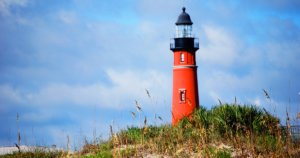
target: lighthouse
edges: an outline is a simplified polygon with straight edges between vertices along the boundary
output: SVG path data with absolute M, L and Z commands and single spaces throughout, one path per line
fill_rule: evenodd
M 175 125 L 184 117 L 189 117 L 195 109 L 199 107 L 198 87 L 197 78 L 196 52 L 199 48 L 199 44 L 198 39 L 193 36 L 192 31 L 192 24 L 193 24 L 189 15 L 186 11 L 185 7 L 183 7 L 182 12 L 179 16 L 176 23 L 176 33 L 175 38 L 171 38 L 170 48 L 173 52 L 174 59 L 173 66 L 173 81 L 172 104 L 172 124 Z

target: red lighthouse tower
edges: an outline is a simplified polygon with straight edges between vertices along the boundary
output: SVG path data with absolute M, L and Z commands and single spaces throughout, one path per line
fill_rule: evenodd
M 174 125 L 178 123 L 183 117 L 190 116 L 196 107 L 197 108 L 199 105 L 197 77 L 196 52 L 199 48 L 199 43 L 197 38 L 192 35 L 192 22 L 190 16 L 185 12 L 185 8 L 183 6 L 182 11 L 184 11 L 180 14 L 176 23 L 176 34 L 175 38 L 171 40 L 170 48 L 173 52 L 174 56 L 173 73 L 173 83 L 172 106 L 172 124 Z

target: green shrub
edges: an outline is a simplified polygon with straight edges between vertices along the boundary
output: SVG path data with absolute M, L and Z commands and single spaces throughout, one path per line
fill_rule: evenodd
M 217 158 L 231 158 L 231 156 L 230 152 L 229 152 L 225 150 L 221 150 L 217 151 L 217 152 L 215 156 Z
M 199 128 L 200 127 L 204 127 L 202 128 L 208 129 L 211 123 L 211 120 L 212 118 L 209 111 L 207 111 L 205 107 L 201 106 L 198 109 L 197 108 L 193 114 L 193 116 L 192 120 L 194 125 Z
M 123 130 L 118 134 L 120 139 L 121 139 L 121 141 L 124 145 L 124 143 L 131 144 L 137 143 L 141 141 L 142 139 L 142 129 L 137 127 L 131 127 L 127 128 L 127 130 Z
M 214 129 L 219 132 L 220 135 L 224 136 L 228 136 L 228 134 L 244 134 L 247 132 L 254 132 L 257 134 L 275 134 L 278 129 L 276 128 L 279 123 L 279 119 L 269 114 L 269 113 L 254 106 L 249 106 L 233 105 L 226 104 L 214 107 L 210 112 L 212 118 L 210 124 L 213 125 Z
M 112 158 L 113 156 L 111 152 L 111 150 L 106 150 L 102 151 L 99 151 L 96 155 L 97 158 Z

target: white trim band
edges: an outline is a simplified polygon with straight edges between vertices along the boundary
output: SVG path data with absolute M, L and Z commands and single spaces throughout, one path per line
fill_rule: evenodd
M 176 66 L 173 66 L 173 69 L 177 69 L 188 68 L 197 68 L 197 66 L 195 65 L 180 65 Z

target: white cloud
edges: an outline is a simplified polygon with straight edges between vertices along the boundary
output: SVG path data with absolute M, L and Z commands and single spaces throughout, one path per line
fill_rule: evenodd
M 22 97 L 21 93 L 16 89 L 15 89 L 12 87 L 8 85 L 0 85 L 0 101 L 1 101 L 0 103 L 5 104 L 0 106 L 5 106 L 6 102 L 7 104 L 11 103 L 14 103 L 19 104 L 17 103 L 21 103 L 25 100 Z
M 272 43 L 267 43 L 266 46 L 267 58 L 270 62 L 272 64 L 280 68 L 298 68 L 300 65 L 298 61 L 298 60 L 300 57 L 298 51 L 300 48 L 300 44 L 295 41 L 296 42 L 290 42 Z
M 218 101 L 218 99 L 221 99 L 218 94 L 214 91 L 213 90 L 209 92 L 209 96 L 215 101 L 216 104 L 220 103 Z
M 19 6 L 23 7 L 27 5 L 27 0 L 1 0 L 0 3 L 0 14 L 5 15 L 3 16 L 7 16 L 11 14 L 10 9 L 13 6 Z
M 248 89 L 257 88 L 252 86 L 259 83 L 258 79 L 257 81 L 257 76 L 252 75 L 254 74 L 249 74 L 248 76 L 242 77 L 237 76 L 228 72 L 216 71 L 215 71 L 208 74 L 207 75 L 202 81 L 205 86 L 211 89 L 217 90 L 228 91 L 237 91 L 243 89 Z
M 139 9 L 141 14 L 144 15 L 156 16 L 156 17 L 157 18 L 161 18 L 166 16 L 167 15 L 174 15 L 175 8 L 177 11 L 178 9 L 178 14 L 180 13 L 180 9 L 179 11 L 178 8 L 183 6 L 183 2 L 178 1 L 178 2 L 175 3 L 173 0 L 155 1 L 155 2 L 147 0 L 139 0 L 138 3 L 138 9 Z M 161 17 L 157 17 L 158 16 L 160 16 Z M 163 16 L 160 15 L 165 15 Z M 175 18 L 174 20 L 176 20 Z
M 238 46 L 240 45 L 237 39 L 235 39 L 233 35 L 222 27 L 210 25 L 204 25 L 203 28 L 208 42 L 202 43 L 201 50 L 201 56 L 200 61 L 205 62 L 211 63 L 216 65 L 227 66 L 231 66 L 238 57 Z
M 73 12 L 63 10 L 58 13 L 58 17 L 63 23 L 68 24 L 73 24 L 77 22 L 77 18 L 75 13 Z
M 265 75 L 269 76 L 272 75 L 271 73 L 261 74 L 261 72 L 251 71 L 249 74 L 242 76 L 226 71 L 216 70 L 212 69 L 212 71 L 202 70 L 200 66 L 198 84 L 199 85 L 200 99 L 202 102 L 201 104 L 208 106 L 212 104 L 218 104 L 218 98 L 224 103 L 233 103 L 235 96 L 239 103 L 246 104 L 255 104 L 260 105 L 259 101 L 255 97 L 253 100 L 252 96 L 263 95 L 261 91 L 262 88 L 265 83 L 264 79 Z
M 261 106 L 261 100 L 258 98 L 257 98 L 253 101 L 254 105 L 259 106 Z
M 166 96 L 171 91 L 171 85 L 170 78 L 164 74 L 153 70 L 141 71 L 132 71 L 128 70 L 122 71 L 111 70 L 106 70 L 110 83 L 102 83 L 100 82 L 87 85 L 73 85 L 62 83 L 54 83 L 41 88 L 38 92 L 21 93 L 16 89 L 14 89 L 7 85 L 0 86 L 1 103 L 9 102 L 20 103 L 29 103 L 30 106 L 53 106 L 67 104 L 73 104 L 79 106 L 95 106 L 109 108 L 125 108 L 134 105 L 134 100 L 144 100 L 146 95 L 145 89 L 149 89 L 151 93 L 157 96 Z M 159 98 L 163 100 L 167 98 Z M 132 105 L 128 105 L 131 101 Z
M 261 107 L 266 106 L 266 101 L 268 100 L 264 100 L 261 95 L 260 97 L 258 96 L 255 97 L 247 98 L 245 102 L 245 104 L 254 105 L 258 107 Z

